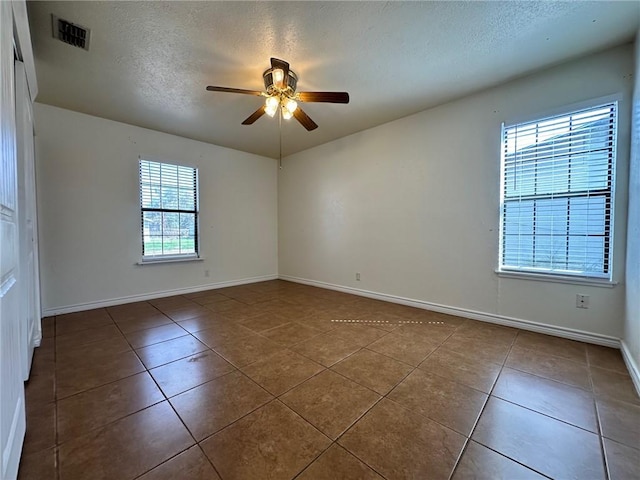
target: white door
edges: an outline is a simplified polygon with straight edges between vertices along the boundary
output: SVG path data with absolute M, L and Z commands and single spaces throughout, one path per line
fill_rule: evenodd
M 19 266 L 17 192 L 16 143 L 14 72 L 13 21 L 11 2 L 0 1 L 0 381 L 0 479 L 12 479 L 16 477 L 21 449 L 25 431 L 25 418 L 23 372 L 22 362 L 23 354 L 20 319 Z
M 40 307 L 39 300 L 39 277 L 37 251 L 37 232 L 36 199 L 32 102 L 30 98 L 25 68 L 23 62 L 15 61 L 16 112 L 18 192 L 20 252 L 21 325 L 23 332 L 23 380 L 28 379 L 34 348 L 40 345 L 41 337 Z

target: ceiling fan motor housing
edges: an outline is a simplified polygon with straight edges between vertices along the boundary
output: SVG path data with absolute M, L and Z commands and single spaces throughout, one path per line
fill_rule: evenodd
M 283 84 L 283 88 L 280 88 L 275 85 L 274 76 L 273 74 L 274 68 L 270 68 L 263 73 L 263 77 L 266 91 L 271 95 L 280 93 L 290 89 L 291 93 L 295 93 L 297 86 L 297 82 L 298 78 L 296 74 L 291 70 L 288 71 L 288 77 L 284 80 Z

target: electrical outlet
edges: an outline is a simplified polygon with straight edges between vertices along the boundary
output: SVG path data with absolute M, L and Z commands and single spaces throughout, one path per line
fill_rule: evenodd
M 588 309 L 589 307 L 589 295 L 577 294 L 576 297 L 576 306 L 577 308 Z
M 356 281 L 360 281 L 361 279 L 360 273 L 358 271 L 356 274 Z
M 204 272 L 204 276 L 208 278 L 209 276 L 210 278 L 210 273 L 209 269 L 206 269 Z

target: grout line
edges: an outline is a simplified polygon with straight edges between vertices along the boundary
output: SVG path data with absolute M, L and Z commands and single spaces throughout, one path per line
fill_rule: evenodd
M 208 456 L 202 447 L 200 443 L 197 443 L 196 446 L 199 450 L 201 453 L 212 467 L 216 473 L 220 478 L 221 479 L 223 478 L 221 473 L 210 458 Z
M 477 416 L 475 421 L 465 441 L 463 448 L 460 452 L 452 470 L 449 476 L 449 480 L 451 480 L 457 469 L 470 441 L 472 441 L 472 437 L 479 423 L 480 419 L 484 413 L 489 402 L 493 394 L 494 389 L 498 382 L 503 371 L 514 344 L 519 334 L 518 331 L 512 340 L 507 353 L 500 365 L 500 369 L 488 393 L 485 401 Z
M 116 324 L 117 328 L 121 333 L 142 365 L 145 369 L 145 372 L 155 384 L 157 389 L 164 398 L 164 400 L 148 406 L 138 411 L 120 418 L 110 423 L 115 423 L 115 422 L 149 408 L 164 402 L 170 407 L 187 432 L 194 441 L 194 445 L 198 445 L 197 441 L 169 400 L 169 399 L 156 380 L 153 376 L 129 341 L 124 335 L 119 326 Z M 150 471 L 168 461 L 179 455 L 193 446 L 193 444 L 186 449 L 167 459 L 163 462 L 155 466 L 148 471 Z M 148 472 L 144 472 L 136 478 L 137 478 Z M 112 315 L 108 312 L 107 312 L 110 316 Z

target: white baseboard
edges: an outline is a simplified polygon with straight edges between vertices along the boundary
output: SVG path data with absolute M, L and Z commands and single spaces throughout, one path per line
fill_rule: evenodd
M 127 296 L 98 301 L 65 306 L 46 308 L 43 312 L 43 317 L 88 310 L 148 300 L 175 295 L 179 295 L 220 288 L 255 283 L 265 281 L 279 279 L 277 274 L 253 277 L 235 280 L 219 282 L 191 287 L 161 291 Z
M 319 281 L 284 275 L 280 275 L 279 279 L 343 292 L 375 299 L 424 309 L 428 310 L 467 318 L 521 329 L 565 338 L 620 349 L 620 339 L 610 336 L 546 324 L 488 313 L 480 312 L 462 308 L 449 306 L 387 294 L 337 285 Z
M 621 349 L 622 355 L 638 395 L 640 396 L 640 369 L 624 340 L 621 340 Z

